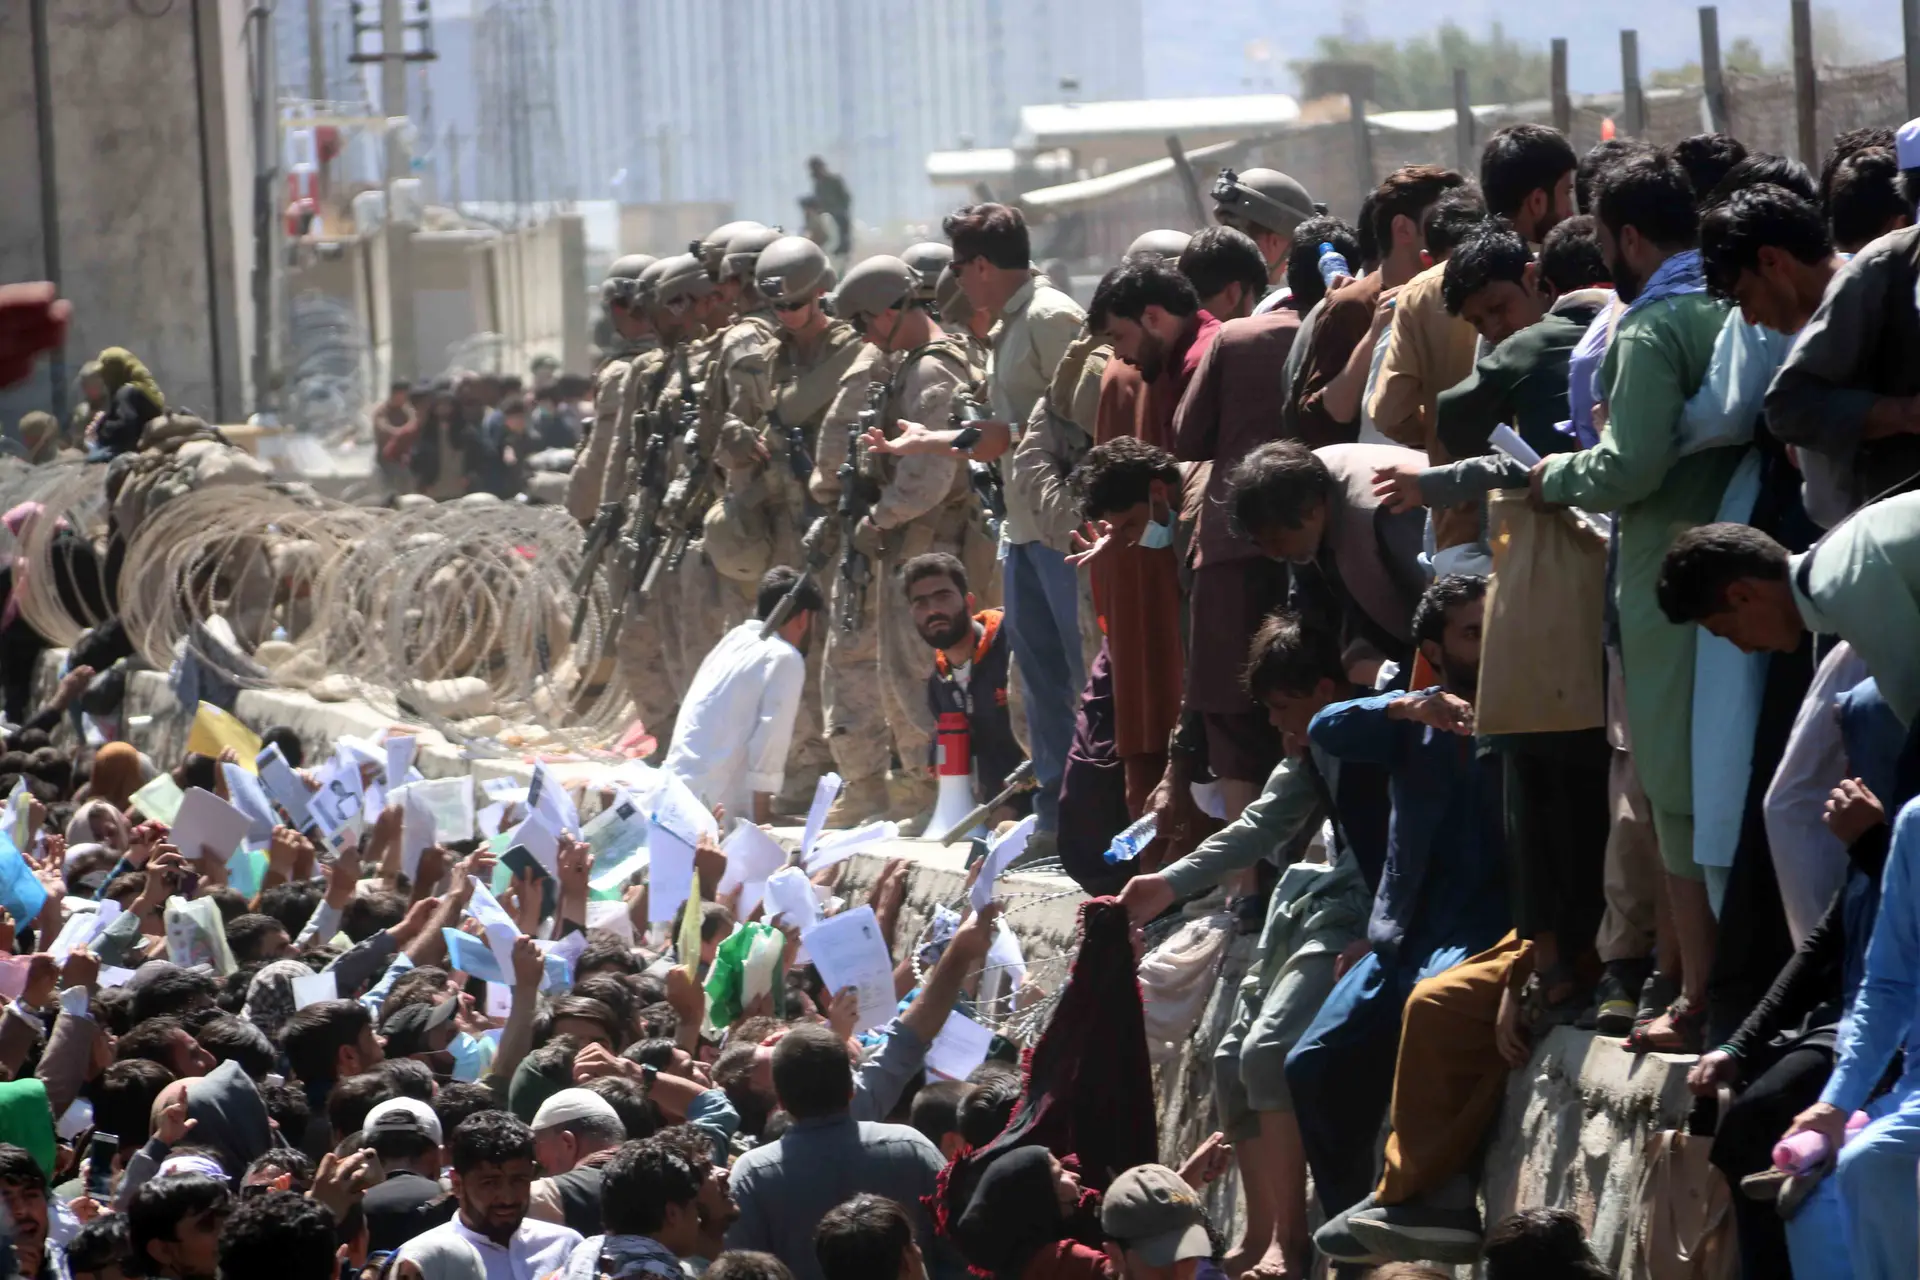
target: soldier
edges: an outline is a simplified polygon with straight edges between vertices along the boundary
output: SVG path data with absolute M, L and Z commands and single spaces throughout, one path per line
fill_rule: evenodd
M 737 305 L 740 291 L 737 280 L 729 280 L 722 270 L 723 260 L 732 241 L 739 236 L 770 231 L 764 224 L 750 220 L 738 220 L 722 225 L 689 245 L 689 252 L 700 259 L 716 286 L 715 292 L 703 305 L 703 319 L 710 329 L 723 329 L 741 312 Z
M 1239 229 L 1254 239 L 1268 265 L 1270 290 L 1253 311 L 1263 315 L 1286 300 L 1286 270 L 1295 227 L 1322 210 L 1298 181 L 1275 169 L 1256 168 L 1237 173 L 1231 169 L 1221 170 L 1212 189 L 1215 222 Z
M 602 502 L 618 500 L 620 494 L 605 495 L 615 415 L 619 408 L 627 374 L 636 356 L 660 345 L 638 284 L 641 274 L 658 260 L 649 255 L 626 255 L 612 263 L 600 293 L 614 341 L 594 376 L 594 413 L 577 448 L 574 466 L 568 476 L 567 509 L 583 525 L 591 525 Z
M 845 506 L 843 561 L 853 570 L 835 577 L 836 634 L 877 631 L 880 681 L 876 684 L 843 678 L 850 673 L 834 665 L 829 693 L 830 743 L 842 739 L 842 714 L 861 719 L 861 702 L 880 702 L 902 765 L 899 793 L 890 800 L 879 778 L 849 778 L 847 821 L 857 821 L 885 808 L 911 817 L 931 806 L 935 793 L 924 770 L 934 727 L 925 696 L 927 654 L 909 613 L 897 606 L 905 592 L 900 570 L 909 559 L 932 551 L 960 555 L 970 540 L 981 546 L 988 541 L 967 460 L 951 456 L 927 454 L 903 458 L 872 456 L 857 461 L 854 472 L 863 482 L 858 501 Z M 900 258 L 880 255 L 855 267 L 836 295 L 836 309 L 862 331 L 869 344 L 893 359 L 874 415 L 890 434 L 899 420 L 939 429 L 962 424 L 979 410 L 972 403 L 972 371 L 964 346 L 944 333 L 929 312 L 922 277 Z M 862 599 L 856 560 L 863 555 L 872 563 L 871 582 Z

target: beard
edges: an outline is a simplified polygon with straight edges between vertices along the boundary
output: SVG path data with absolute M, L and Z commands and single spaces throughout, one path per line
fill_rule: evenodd
M 1166 364 L 1167 344 L 1156 337 L 1149 335 L 1143 335 L 1135 363 L 1144 382 L 1154 382 L 1163 371 Z
M 1614 285 L 1617 294 L 1621 301 L 1629 304 L 1638 298 L 1645 284 L 1644 278 L 1622 259 L 1613 267 Z
M 919 634 L 931 646 L 937 649 L 946 649 L 958 644 L 971 633 L 972 619 L 964 613 L 957 615 L 929 615 L 918 627 Z

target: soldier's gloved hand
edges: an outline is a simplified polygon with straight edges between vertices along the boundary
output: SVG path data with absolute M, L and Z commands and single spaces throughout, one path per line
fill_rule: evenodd
M 854 546 L 857 551 L 871 559 L 878 559 L 884 552 L 885 532 L 875 525 L 870 516 L 861 519 L 855 529 Z
M 720 464 L 729 470 L 740 470 L 763 464 L 768 458 L 766 447 L 752 429 L 737 421 L 730 421 L 721 426 L 716 445 L 716 450 Z

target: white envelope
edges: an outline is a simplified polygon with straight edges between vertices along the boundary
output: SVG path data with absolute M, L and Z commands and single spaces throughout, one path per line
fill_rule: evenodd
M 983 911 L 992 901 L 995 881 L 1024 850 L 1037 824 L 1036 815 L 1029 815 L 1018 823 L 990 847 L 981 870 L 973 885 L 970 895 L 970 903 L 976 912 Z
M 653 799 L 653 809 L 649 816 L 657 826 L 670 832 L 690 847 L 697 846 L 700 836 L 716 834 L 718 829 L 709 807 L 704 805 L 678 776 L 665 773 Z
M 387 789 L 392 791 L 406 784 L 408 772 L 411 767 L 417 751 L 417 740 L 412 735 L 389 735 L 384 742 L 385 754 L 385 778 Z
M 898 838 L 899 826 L 896 822 L 881 820 L 846 831 L 824 833 L 814 843 L 803 864 L 809 875 L 813 875 L 850 857 L 861 850 Z
M 994 1031 L 957 1011 L 951 1013 L 928 1050 L 925 1061 L 928 1074 L 955 1080 L 964 1080 L 985 1061 L 994 1037 Z
M 649 832 L 648 916 L 650 924 L 671 923 L 680 907 L 691 896 L 695 867 L 695 847 L 656 823 Z
M 248 814 L 205 789 L 194 787 L 185 792 L 180 809 L 172 826 L 171 840 L 191 862 L 207 854 L 225 864 L 247 837 L 253 823 Z
M 742 822 L 733 829 L 721 846 L 728 858 L 726 869 L 715 892 L 724 895 L 736 887 L 755 882 L 763 883 L 790 860 L 786 849 L 761 827 L 751 822 Z M 743 915 L 747 911 L 743 902 Z
M 293 978 L 291 987 L 297 1010 L 316 1003 L 338 999 L 337 979 L 335 973 L 330 970 Z

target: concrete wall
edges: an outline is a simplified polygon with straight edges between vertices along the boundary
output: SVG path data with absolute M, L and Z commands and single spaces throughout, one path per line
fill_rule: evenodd
M 722 202 L 691 202 L 660 204 L 625 204 L 620 207 L 618 251 L 621 255 L 645 253 L 659 258 L 686 251 L 688 242 L 733 219 L 732 205 Z
M 199 0 L 142 8 L 117 0 L 12 0 L 0 6 L 0 172 L 7 173 L 7 198 L 0 202 L 0 280 L 46 279 L 48 240 L 41 213 L 46 167 L 39 147 L 31 14 L 44 1 L 56 234 L 63 292 L 76 309 L 64 364 L 49 361 L 21 386 L 0 394 L 0 419 L 53 404 L 55 384 L 106 345 L 127 344 L 149 365 L 170 401 L 212 416 L 235 417 L 246 407 L 245 277 L 239 266 L 251 262 L 249 221 L 251 160 L 247 130 L 245 43 L 241 36 L 247 0 Z
M 578 215 L 565 214 L 474 246 L 471 250 L 492 283 L 487 293 L 475 299 L 478 328 L 502 335 L 501 369 L 525 376 L 533 359 L 541 355 L 555 356 L 566 371 L 587 372 L 590 367 L 588 322 L 591 300 L 586 279 L 584 227 Z

